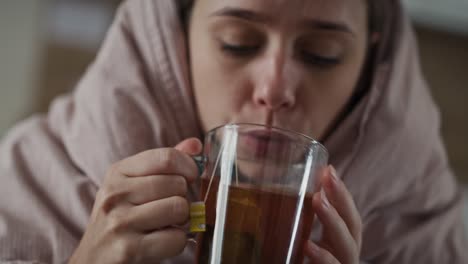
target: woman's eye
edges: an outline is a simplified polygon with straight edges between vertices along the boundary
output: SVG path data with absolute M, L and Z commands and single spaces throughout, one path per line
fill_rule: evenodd
M 307 52 L 302 52 L 301 57 L 304 62 L 305 63 L 309 65 L 323 67 L 332 67 L 337 65 L 341 62 L 340 58 L 334 57 L 323 56 Z
M 255 45 L 240 45 L 236 44 L 222 43 L 221 49 L 225 52 L 231 55 L 240 56 L 246 56 L 253 55 L 259 48 L 259 46 Z

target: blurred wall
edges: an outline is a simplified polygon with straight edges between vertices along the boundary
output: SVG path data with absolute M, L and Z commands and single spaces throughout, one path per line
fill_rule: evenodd
M 95 1 L 58 0 L 51 3 L 47 9 L 47 17 L 45 34 L 47 39 L 44 44 L 43 54 L 45 59 L 39 72 L 40 77 L 37 84 L 42 93 L 37 97 L 38 111 L 46 111 L 51 100 L 58 94 L 71 90 L 79 80 L 86 68 L 95 56 L 111 22 L 119 1 L 115 0 Z
M 468 183 L 468 72 L 468 35 L 457 35 L 425 28 L 419 27 L 417 32 L 419 43 L 423 72 L 431 87 L 433 96 L 440 108 L 442 120 L 442 132 L 453 168 L 458 177 Z
M 39 61 L 40 60 L 42 45 L 40 24 L 41 16 L 41 9 L 46 1 L 36 0 L 4 0 L 0 2 L 0 137 L 6 130 L 6 129 L 20 119 L 31 113 L 35 108 L 35 99 L 37 86 Z

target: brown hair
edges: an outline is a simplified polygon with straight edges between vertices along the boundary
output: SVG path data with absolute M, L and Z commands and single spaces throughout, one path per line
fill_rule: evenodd
M 380 32 L 382 31 L 382 27 L 384 14 L 382 6 L 384 6 L 379 2 L 387 0 L 367 0 L 368 6 L 368 17 L 369 33 Z M 186 26 L 188 22 L 193 5 L 195 0 L 177 0 L 179 8 L 179 13 L 184 25 Z

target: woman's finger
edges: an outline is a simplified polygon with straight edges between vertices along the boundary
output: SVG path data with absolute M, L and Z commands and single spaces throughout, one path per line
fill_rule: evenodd
M 336 210 L 346 224 L 350 232 L 359 248 L 360 248 L 362 236 L 362 224 L 360 216 L 353 199 L 352 196 L 344 184 L 337 176 L 336 171 L 333 166 L 329 166 L 327 177 L 324 177 L 323 182 L 323 187 L 330 202 Z
M 315 194 L 313 198 L 313 206 L 318 217 L 323 227 L 323 242 L 327 244 L 337 259 L 344 263 L 352 263 L 358 256 L 358 251 L 356 243 L 349 230 L 346 224 L 336 210 L 330 203 L 323 189 L 320 192 Z
M 340 264 L 340 263 L 330 252 L 311 241 L 307 241 L 305 248 L 305 255 L 309 258 L 309 262 L 311 263 L 318 264 Z
M 181 196 L 183 197 L 187 195 L 188 185 L 187 181 L 184 176 L 176 175 L 155 175 L 151 176 L 126 178 L 126 185 L 121 187 L 126 189 L 128 193 L 126 197 L 127 201 L 135 205 L 139 205 L 153 201 L 175 196 Z
M 199 138 L 189 138 L 185 140 L 184 140 L 176 145 L 174 148 L 185 153 L 189 155 L 195 155 L 199 154 L 202 150 L 203 149 L 203 145 Z
M 180 225 L 186 223 L 189 218 L 189 204 L 186 198 L 178 196 L 171 197 L 135 206 L 129 209 L 126 219 L 126 224 L 134 230 L 142 232 L 152 231 L 158 229 L 165 228 L 169 226 Z
M 329 173 L 329 167 L 322 167 L 324 168 L 319 168 L 317 172 L 317 177 L 315 178 L 314 189 L 314 193 L 317 192 L 318 192 L 322 189 L 322 185 Z
M 169 228 L 160 230 L 146 234 L 142 239 L 140 243 L 139 250 L 139 259 L 133 262 L 136 263 L 158 263 L 163 260 L 169 258 L 179 255 L 183 251 L 185 247 L 187 242 L 187 238 L 186 233 L 182 230 L 175 228 Z
M 163 148 L 159 149 L 148 150 L 125 159 L 114 165 L 112 169 L 116 170 L 120 173 L 129 177 L 137 177 L 153 175 L 170 174 L 182 175 L 190 182 L 196 179 L 198 175 L 198 169 L 195 163 L 191 157 L 185 153 L 174 148 Z

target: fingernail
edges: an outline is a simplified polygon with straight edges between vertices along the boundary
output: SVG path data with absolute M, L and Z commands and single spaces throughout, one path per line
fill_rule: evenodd
M 332 179 L 336 182 L 338 182 L 339 179 L 338 178 L 336 170 L 331 164 L 330 166 L 330 174 L 332 175 Z
M 314 242 L 310 241 L 308 241 L 310 251 L 315 255 L 319 252 L 319 248 Z
M 328 198 L 327 198 L 324 190 L 322 187 L 321 192 L 321 196 L 322 204 L 323 204 L 325 208 L 329 208 L 330 206 L 330 204 Z

